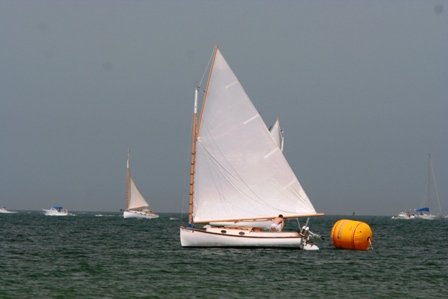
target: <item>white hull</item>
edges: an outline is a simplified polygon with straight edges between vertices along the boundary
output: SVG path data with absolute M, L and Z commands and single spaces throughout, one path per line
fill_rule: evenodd
M 412 214 L 405 212 L 400 212 L 397 216 L 393 216 L 392 219 L 400 219 L 407 220 L 414 219 L 417 217 L 413 214 Z
M 438 216 L 431 214 L 423 214 L 419 215 L 416 215 L 417 220 L 418 219 L 429 220 L 433 220 L 437 218 L 438 218 Z
M 10 211 L 4 208 L 0 208 L 0 214 L 9 214 L 18 213 L 15 211 Z
M 181 227 L 180 232 L 181 245 L 184 247 L 243 247 L 276 248 L 295 248 L 307 250 L 320 250 L 317 246 L 311 243 L 303 244 L 303 238 L 296 232 L 255 232 L 248 229 L 240 229 L 220 228 L 210 227 L 203 229 L 196 229 Z
M 431 214 L 412 214 L 404 213 L 400 213 L 396 216 L 393 216 L 392 219 L 397 219 L 410 220 L 415 219 L 430 220 L 434 220 L 441 217 Z
M 48 216 L 67 216 L 69 215 L 68 210 L 65 210 L 59 211 L 55 209 L 43 209 L 45 215 Z
M 145 211 L 135 211 L 129 210 L 131 211 L 124 211 L 123 214 L 123 218 L 131 218 L 150 219 L 154 219 L 159 217 L 160 216 L 151 212 Z

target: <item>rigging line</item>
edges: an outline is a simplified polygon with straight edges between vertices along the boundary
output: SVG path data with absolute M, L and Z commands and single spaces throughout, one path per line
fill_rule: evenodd
M 299 218 L 296 218 L 297 224 L 298 224 L 299 232 L 301 231 L 301 227 L 300 223 Z
M 431 172 L 430 174 L 432 177 L 432 181 L 434 189 L 434 191 L 436 198 L 439 209 L 439 212 L 442 216 L 442 210 L 439 196 L 438 191 L 437 181 L 436 181 L 434 169 L 432 164 L 432 160 L 430 158 L 429 162 L 430 172 Z
M 203 113 L 204 111 L 207 99 L 207 96 L 213 70 L 215 63 L 216 58 L 219 52 L 219 50 L 217 46 L 214 47 L 213 53 L 210 60 L 209 65 L 207 80 L 206 85 L 203 91 L 202 101 L 200 110 L 199 115 L 197 119 L 197 127 L 196 138 L 201 126 Z
M 202 76 L 198 84 L 198 87 L 201 87 L 208 70 L 213 58 L 213 52 L 212 55 L 211 55 L 207 64 L 205 68 Z

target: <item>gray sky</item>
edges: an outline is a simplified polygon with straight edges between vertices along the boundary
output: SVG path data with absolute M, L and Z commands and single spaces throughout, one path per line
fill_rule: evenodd
M 268 126 L 278 115 L 286 136 L 285 153 L 317 211 L 329 214 L 348 214 L 393 215 L 401 210 L 421 206 L 425 193 L 427 153 L 431 152 L 444 213 L 448 210 L 448 41 L 448 1 L 398 0 L 354 1 L 121 1 L 113 0 L 71 1 L 0 1 L 0 204 L 12 209 L 43 209 L 57 202 L 71 210 L 116 211 L 123 207 L 125 163 L 128 147 L 132 150 L 132 171 L 137 185 L 157 212 L 179 212 L 187 210 L 191 115 L 195 82 L 201 79 L 215 43 L 219 46 Z

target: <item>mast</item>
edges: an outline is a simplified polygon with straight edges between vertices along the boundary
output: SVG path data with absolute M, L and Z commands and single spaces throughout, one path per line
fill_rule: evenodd
M 438 192 L 437 182 L 435 176 L 434 169 L 432 163 L 431 155 L 432 154 L 428 153 L 428 199 L 429 201 L 431 197 L 430 190 L 431 185 L 434 189 L 434 195 L 435 195 L 439 210 L 439 216 L 442 215 L 442 209 Z
M 125 190 L 125 209 L 128 209 L 130 202 L 131 193 L 130 188 L 131 181 L 130 166 L 130 149 L 128 149 L 128 154 L 126 168 Z
M 426 193 L 427 198 L 426 198 L 428 207 L 429 209 L 429 205 L 431 200 L 430 188 L 431 182 L 431 155 L 432 154 L 428 153 L 427 174 L 427 178 Z
M 198 85 L 195 89 L 194 102 L 194 107 L 192 124 L 191 145 L 191 155 L 190 172 L 189 195 L 189 201 L 188 220 L 189 224 L 192 224 L 193 205 L 194 187 L 194 176 L 195 168 L 196 150 L 197 128 L 197 113 L 198 91 Z
M 197 113 L 198 100 L 199 86 L 196 86 L 195 91 L 194 104 L 193 119 L 192 124 L 191 147 L 191 155 L 190 172 L 189 195 L 189 203 L 188 220 L 189 224 L 193 224 L 193 207 L 195 175 L 196 150 L 196 146 L 198 131 L 205 103 L 212 70 L 218 48 L 216 45 L 213 52 L 212 58 L 209 69 L 207 82 L 202 102 L 200 114 L 199 119 Z

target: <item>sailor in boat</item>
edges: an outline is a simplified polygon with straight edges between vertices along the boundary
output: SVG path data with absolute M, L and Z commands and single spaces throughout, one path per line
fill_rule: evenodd
M 272 231 L 281 232 L 284 226 L 284 219 L 282 214 L 280 214 L 280 215 L 272 220 L 272 223 L 270 227 L 270 231 Z

